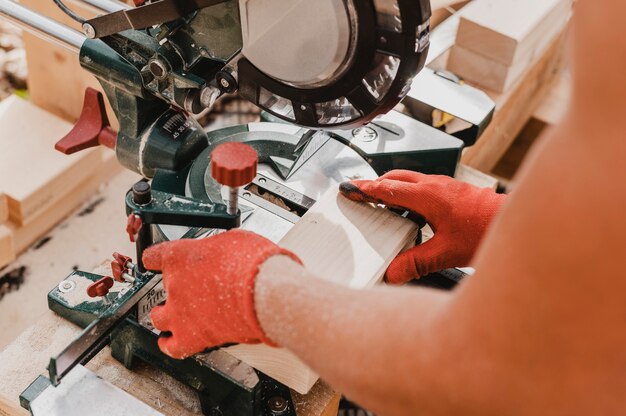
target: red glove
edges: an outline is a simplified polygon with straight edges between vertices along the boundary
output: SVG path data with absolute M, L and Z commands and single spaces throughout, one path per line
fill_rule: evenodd
M 341 183 L 340 192 L 353 201 L 362 202 L 372 202 L 410 211 L 425 218 L 435 233 L 432 239 L 399 255 L 390 265 L 386 272 L 386 280 L 393 284 L 400 284 L 431 273 L 449 268 L 467 266 L 472 258 L 488 226 L 506 199 L 506 195 L 499 195 L 488 189 L 482 189 L 446 176 L 426 175 L 410 171 L 394 170 L 373 181 L 363 180 Z
M 274 255 L 286 255 L 301 263 L 295 255 L 261 236 L 243 230 L 234 230 L 201 240 L 182 240 L 160 244 L 147 249 L 142 257 L 147 270 L 162 271 L 167 300 L 165 305 L 154 307 L 151 312 L 152 322 L 157 329 L 172 333 L 169 337 L 162 337 L 158 340 L 160 349 L 173 358 L 182 359 L 203 351 L 208 348 L 229 343 L 272 343 L 265 335 L 257 318 L 254 301 L 255 281 L 261 264 Z

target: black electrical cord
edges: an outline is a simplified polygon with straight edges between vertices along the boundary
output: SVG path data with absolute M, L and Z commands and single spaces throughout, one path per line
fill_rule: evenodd
M 84 24 L 86 21 L 86 19 L 80 16 L 67 7 L 61 0 L 53 0 L 56 5 L 66 14 L 74 20 L 80 23 L 80 24 Z

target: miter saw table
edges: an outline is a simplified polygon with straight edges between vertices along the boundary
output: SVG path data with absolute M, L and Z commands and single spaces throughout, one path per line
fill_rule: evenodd
M 64 397 L 99 383 L 80 369 L 109 344 L 113 357 L 132 369 L 138 362 L 151 364 L 197 392 L 204 415 L 294 415 L 298 404 L 287 387 L 218 349 L 184 360 L 174 360 L 161 353 L 157 345 L 158 332 L 151 327 L 149 310 L 165 299 L 159 276 L 145 270 L 140 260 L 144 249 L 157 242 L 182 238 L 201 238 L 239 226 L 278 241 L 324 192 L 350 179 L 373 179 L 395 168 L 454 176 L 462 147 L 473 144 L 488 122 L 494 109 L 480 94 L 441 74 L 425 71 L 426 77 L 435 77 L 455 104 L 436 106 L 466 122 L 469 128 L 455 137 L 399 112 L 390 111 L 420 79 L 412 80 L 425 63 L 429 42 L 429 3 L 404 0 L 298 2 L 268 1 L 262 10 L 253 1 L 152 1 L 135 10 L 111 1 L 89 1 L 111 12 L 82 23 L 86 37 L 43 18 L 7 0 L 2 0 L 0 11 L 79 51 L 81 65 L 99 79 L 120 123 L 120 132 L 110 128 L 101 93 L 87 90 L 83 114 L 74 129 L 55 146 L 67 155 L 100 144 L 114 149 L 121 164 L 152 181 L 139 181 L 126 196 L 127 232 L 136 245 L 136 253 L 115 254 L 110 270 L 101 274 L 76 271 L 64 279 L 47 295 L 50 310 L 86 329 L 63 350 L 50 358 L 47 377 L 40 376 L 20 395 L 22 405 L 34 414 L 67 414 L 73 406 Z M 220 146 L 232 142 L 246 144 L 258 153 L 259 167 L 251 182 L 234 193 L 211 174 L 212 152 Z M 219 96 L 236 92 L 266 111 L 266 121 L 205 132 L 192 116 L 212 107 Z M 431 90 L 422 103 L 426 120 L 441 98 Z M 314 54 L 302 55 L 301 45 L 320 37 L 324 41 Z M 321 33 L 313 23 L 294 29 L 293 22 L 319 17 L 326 28 Z M 479 103 L 466 112 L 454 99 Z M 284 43 L 289 28 L 299 44 Z M 231 210 L 232 201 L 237 201 L 239 209 Z

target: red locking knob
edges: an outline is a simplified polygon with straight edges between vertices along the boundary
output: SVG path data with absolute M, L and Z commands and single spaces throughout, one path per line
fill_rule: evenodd
M 111 128 L 107 115 L 102 94 L 93 88 L 87 88 L 85 94 L 83 108 L 79 119 L 71 131 L 55 145 L 55 149 L 65 154 L 72 154 L 85 149 L 102 145 L 114 149 L 116 144 L 117 132 Z
M 106 296 L 108 294 L 114 283 L 114 281 L 110 276 L 106 276 L 90 285 L 87 289 L 87 295 L 93 298 Z
M 128 216 L 126 230 L 129 236 L 131 242 L 136 242 L 138 237 L 139 230 L 140 230 L 143 224 L 142 218 L 135 214 L 131 214 Z
M 246 185 L 252 181 L 256 175 L 257 170 L 258 158 L 257 152 L 250 146 L 243 143 L 233 142 L 218 145 L 211 154 L 211 167 L 212 177 L 220 184 L 234 188 Z
M 119 265 L 123 268 L 127 268 L 128 263 L 132 263 L 132 258 L 128 256 L 115 252 L 112 256 Z
M 111 266 L 113 277 L 116 281 L 123 283 L 125 280 L 123 276 L 123 274 L 127 272 L 127 269 L 122 266 L 118 263 L 118 262 L 115 261 L 111 262 Z

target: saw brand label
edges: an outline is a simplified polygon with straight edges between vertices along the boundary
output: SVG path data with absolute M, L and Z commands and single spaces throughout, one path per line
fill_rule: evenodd
M 158 305 L 166 300 L 166 294 L 163 287 L 163 282 L 161 281 L 145 296 L 138 303 L 138 323 L 156 334 L 160 334 L 159 330 L 155 329 L 150 318 L 150 312 L 154 306 Z

